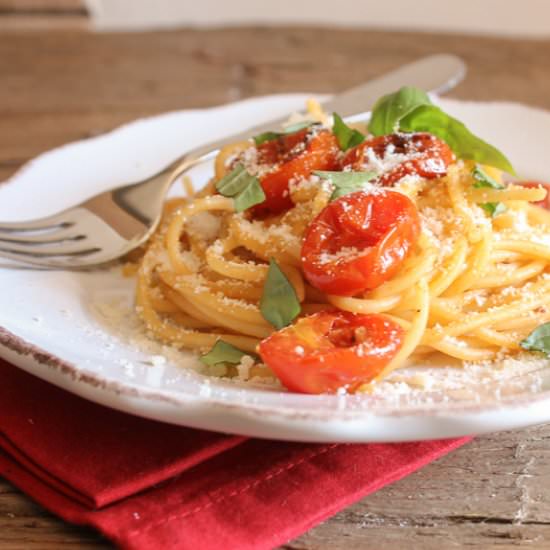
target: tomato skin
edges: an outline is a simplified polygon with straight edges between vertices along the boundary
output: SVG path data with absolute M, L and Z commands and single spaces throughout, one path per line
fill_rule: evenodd
M 443 141 L 429 133 L 415 133 L 407 134 L 401 133 L 375 137 L 369 139 L 348 151 L 342 162 L 342 168 L 350 167 L 354 170 L 363 170 L 369 153 L 379 159 L 383 159 L 390 148 L 392 154 L 403 154 L 412 157 L 389 169 L 378 178 L 378 183 L 384 186 L 391 186 L 407 175 L 417 175 L 427 179 L 432 179 L 446 175 L 448 165 L 454 161 L 455 157 L 449 146 Z
M 289 191 L 289 181 L 294 178 L 308 178 L 314 170 L 332 170 L 337 168 L 338 145 L 335 137 L 330 131 L 322 130 L 316 133 L 306 142 L 308 130 L 304 130 L 266 142 L 257 147 L 260 163 L 280 164 L 273 172 L 267 174 L 261 178 L 260 182 L 266 196 L 265 201 L 253 208 L 253 215 L 262 216 L 284 212 L 293 206 Z M 304 143 L 304 148 L 296 154 L 292 154 L 292 150 L 299 147 L 299 143 Z
M 545 209 L 550 210 L 550 183 L 535 181 L 523 181 L 518 183 L 518 185 L 528 188 L 544 188 L 547 192 L 546 197 L 540 201 L 535 202 L 531 203 Z
M 259 344 L 259 352 L 263 360 L 289 390 L 302 393 L 316 394 L 328 392 L 333 393 L 343 386 L 352 391 L 360 385 L 373 379 L 389 362 L 398 352 L 403 343 L 404 331 L 398 324 L 383 315 L 375 314 L 362 315 L 343 311 L 327 312 L 323 311 L 301 318 L 292 325 L 274 333 Z M 364 339 L 360 342 L 354 341 L 354 335 L 359 333 Z
M 310 130 L 307 128 L 288 134 L 284 134 L 274 139 L 268 140 L 257 146 L 258 160 L 261 164 L 275 164 L 291 160 L 295 154 L 291 154 L 295 148 L 306 142 Z
M 339 198 L 328 204 L 310 224 L 305 232 L 301 255 L 302 270 L 310 283 L 323 292 L 343 296 L 351 296 L 363 291 L 374 289 L 393 276 L 399 269 L 416 242 L 420 233 L 420 219 L 415 205 L 406 195 L 386 189 L 381 189 L 375 193 L 357 192 Z M 357 253 L 348 255 L 337 255 L 347 248 L 357 249 Z

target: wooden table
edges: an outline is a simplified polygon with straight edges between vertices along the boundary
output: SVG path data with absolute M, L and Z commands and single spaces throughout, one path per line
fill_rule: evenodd
M 460 98 L 487 100 L 515 100 L 550 109 L 550 42 L 402 33 L 295 28 L 256 28 L 138 34 L 93 34 L 86 30 L 85 16 L 76 0 L 61 2 L 67 9 L 61 18 L 35 11 L 41 2 L 27 2 L 28 14 L 10 11 L 10 0 L 0 0 L 0 181 L 38 153 L 66 142 L 95 135 L 136 118 L 169 110 L 213 105 L 261 94 L 295 91 L 331 92 L 340 90 L 423 55 L 442 51 L 460 54 L 469 64 L 468 79 L 449 95 Z M 535 549 L 550 549 L 550 426 L 482 437 L 409 477 L 370 496 L 285 546 L 289 549 L 400 549 L 407 547 L 424 550 L 463 547 L 482 549 L 511 546 Z M 0 480 L 0 549 L 106 548 L 110 545 L 88 529 L 70 526 L 50 515 L 7 482 Z

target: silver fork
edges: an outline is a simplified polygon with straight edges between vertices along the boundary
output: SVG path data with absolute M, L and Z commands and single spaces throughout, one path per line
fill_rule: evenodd
M 193 167 L 212 160 L 221 147 L 230 143 L 245 140 L 251 136 L 279 127 L 287 118 L 282 118 L 251 128 L 246 131 L 200 147 L 186 153 L 156 174 L 142 181 L 120 186 L 112 190 L 97 195 L 73 207 L 46 218 L 14 223 L 0 223 L 0 256 L 14 260 L 38 266 L 69 269 L 94 266 L 119 258 L 145 242 L 156 228 L 159 222 L 164 199 L 173 182 Z M 327 112 L 337 112 L 348 121 L 362 120 L 367 117 L 368 109 L 380 96 L 393 91 L 404 85 L 414 86 L 436 93 L 443 93 L 461 81 L 467 71 L 462 59 L 451 55 L 441 54 L 427 57 L 401 67 L 376 79 L 340 94 L 322 105 Z

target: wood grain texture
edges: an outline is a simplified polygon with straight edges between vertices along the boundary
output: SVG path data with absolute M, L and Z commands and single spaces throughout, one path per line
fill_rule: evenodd
M 61 14 L 69 12 L 74 12 L 85 13 L 85 9 L 83 0 L 0 0 L 0 13 L 52 13 Z
M 341 90 L 420 56 L 443 50 L 464 56 L 469 66 L 468 79 L 449 95 L 465 99 L 514 100 L 550 109 L 550 42 L 424 34 L 296 28 L 257 28 L 129 34 L 91 34 L 72 30 L 51 32 L 10 30 L 0 14 L 0 180 L 4 180 L 27 160 L 50 148 L 72 140 L 89 138 L 139 117 L 174 109 L 208 106 L 266 93 L 303 91 L 331 92 Z M 353 549 L 400 550 L 405 547 L 424 550 L 453 548 L 496 549 L 515 547 L 534 549 L 550 549 L 550 426 L 523 431 L 485 436 L 403 480 L 368 497 L 284 547 L 292 550 Z M 108 543 L 89 530 L 67 525 L 44 511 L 8 483 L 0 480 L 0 549 L 110 548 Z
M 89 28 L 89 16 L 82 0 L 0 0 L 0 31 L 43 30 L 59 30 L 63 29 L 76 30 Z

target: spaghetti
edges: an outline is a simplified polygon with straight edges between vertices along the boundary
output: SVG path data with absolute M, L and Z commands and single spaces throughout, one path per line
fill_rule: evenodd
M 320 124 L 273 136 L 263 143 L 243 142 L 222 149 L 216 159 L 214 179 L 196 194 L 185 184 L 191 196 L 168 200 L 160 227 L 148 245 L 137 271 L 137 311 L 154 338 L 180 347 L 206 351 L 221 340 L 249 355 L 261 354 L 250 371 L 250 376 L 277 376 L 292 390 L 311 392 L 335 391 L 343 385 L 353 392 L 372 379 L 382 379 L 393 370 L 440 353 L 455 361 L 487 361 L 519 352 L 520 344 L 536 327 L 550 320 L 550 213 L 534 203 L 546 198 L 544 187 L 503 184 L 500 170 L 458 159 L 447 149 L 427 155 L 412 146 L 404 149 L 394 139 L 384 138 L 384 145 L 367 140 L 344 153 L 336 142 L 334 132 Z M 359 193 L 370 209 L 376 196 L 395 194 L 406 197 L 414 207 L 419 223 L 417 233 L 409 230 L 406 247 L 385 250 L 376 261 L 400 256 L 393 267 L 363 289 L 320 283 L 304 263 L 306 242 L 329 209 L 353 207 Z M 294 291 L 300 310 L 297 320 L 277 332 L 260 308 L 271 263 L 276 264 Z M 237 213 L 235 197 L 223 196 L 215 188 L 238 166 L 244 167 L 247 175 L 263 184 L 265 201 Z M 336 250 L 321 250 L 320 257 L 341 275 L 341 265 L 352 265 L 382 243 L 358 240 L 359 246 L 342 245 Z M 374 169 L 377 175 L 336 199 L 333 172 L 366 174 Z M 378 337 L 369 337 L 373 321 L 381 319 L 386 351 L 365 370 L 359 363 Z M 324 369 L 319 353 L 326 348 L 327 353 L 345 351 L 323 376 L 310 383 L 315 370 Z M 282 184 L 283 191 L 269 208 L 270 192 Z M 339 371 L 354 362 L 358 365 L 353 377 Z M 281 367 L 269 354 L 278 355 L 290 365 Z M 308 363 L 308 344 L 317 360 Z M 348 219 L 342 231 L 353 232 Z M 329 317 L 338 313 L 338 328 Z M 480 185 L 480 170 L 488 183 Z M 422 140 L 434 140 L 433 136 L 422 134 Z M 390 246 L 385 232 L 383 246 Z

